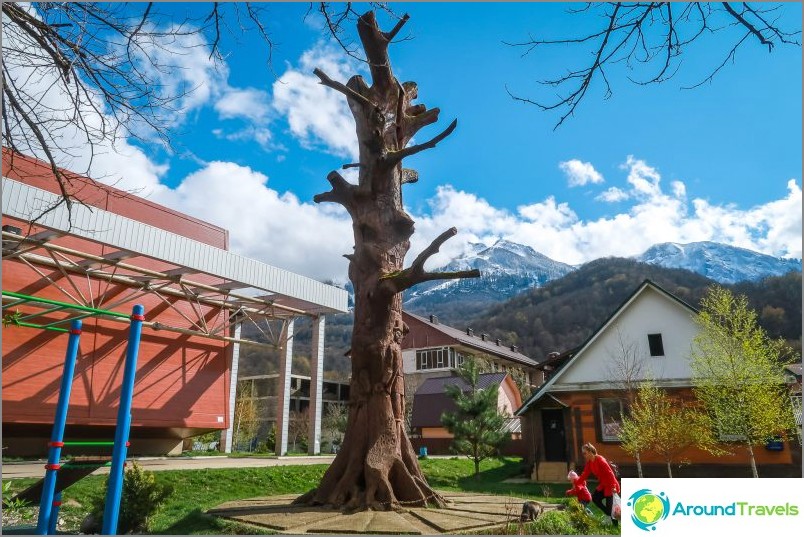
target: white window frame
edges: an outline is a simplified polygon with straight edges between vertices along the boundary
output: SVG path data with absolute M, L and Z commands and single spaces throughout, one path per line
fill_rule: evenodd
M 601 440 L 605 442 L 621 442 L 619 435 L 612 435 L 607 432 L 607 424 L 603 412 L 603 407 L 604 403 L 609 403 L 616 400 L 620 407 L 620 416 L 619 425 L 622 426 L 622 418 L 625 408 L 622 399 L 615 397 L 607 397 L 598 399 L 598 412 L 600 423 L 600 428 Z

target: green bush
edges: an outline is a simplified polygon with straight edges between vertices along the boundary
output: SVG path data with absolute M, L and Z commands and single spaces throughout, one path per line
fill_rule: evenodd
M 149 521 L 152 516 L 173 492 L 172 486 L 157 483 L 153 473 L 143 469 L 133 462 L 125 471 L 122 491 L 121 504 L 117 530 L 117 534 L 142 533 L 147 531 Z M 103 497 L 93 499 L 92 519 L 96 530 L 102 528 L 105 500 L 105 494 L 108 487 L 108 476 Z
M 583 505 L 576 498 L 570 498 L 566 511 L 568 517 L 571 523 L 576 529 L 578 534 L 595 534 L 599 533 L 599 524 L 597 520 L 587 512 Z
M 564 511 L 552 510 L 544 513 L 527 526 L 526 533 L 533 535 L 571 535 L 578 534 L 578 532 L 572 523 L 568 514 Z

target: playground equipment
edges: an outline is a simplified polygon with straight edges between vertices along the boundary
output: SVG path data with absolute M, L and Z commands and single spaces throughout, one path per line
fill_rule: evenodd
M 14 302 L 3 305 L 4 324 L 43 329 L 69 333 L 69 338 L 48 454 L 45 478 L 21 493 L 16 497 L 31 500 L 37 496 L 41 499 L 36 531 L 40 535 L 55 534 L 63 489 L 92 473 L 96 469 L 107 464 L 111 466 L 104 511 L 102 534 L 115 535 L 117 531 L 123 483 L 123 473 L 129 440 L 134 383 L 144 312 L 143 305 L 135 305 L 131 314 L 122 385 L 114 441 L 64 441 L 64 434 L 82 326 L 82 318 L 91 316 L 126 317 L 123 313 L 87 307 L 3 291 L 5 297 L 13 298 Z M 61 466 L 61 449 L 70 446 L 112 446 L 112 455 L 110 464 L 105 460 L 86 460 L 68 462 Z M 74 310 L 82 313 L 78 317 L 41 324 L 27 321 L 33 317 L 63 310 Z M 47 307 L 46 311 L 23 315 L 6 313 L 10 307 L 26 303 Z M 58 326 L 68 321 L 70 325 L 69 329 Z

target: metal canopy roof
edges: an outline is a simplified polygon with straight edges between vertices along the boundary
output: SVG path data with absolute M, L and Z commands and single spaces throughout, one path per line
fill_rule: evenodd
M 83 274 L 140 287 L 159 287 L 159 293 L 191 298 L 208 305 L 264 315 L 269 308 L 273 318 L 347 312 L 347 294 L 345 290 L 167 231 L 97 208 L 73 204 L 70 226 L 67 208 L 61 205 L 41 216 L 36 224 L 48 230 L 26 237 L 3 231 L 3 259 L 18 258 L 34 264 L 49 265 L 64 271 Z M 58 204 L 59 195 L 4 177 L 2 183 L 3 214 L 28 221 Z M 58 239 L 66 234 L 111 246 L 115 251 L 99 256 L 58 245 Z M 176 267 L 160 272 L 137 265 L 136 257 L 145 257 L 168 263 Z M 193 279 L 198 274 L 222 281 L 215 284 L 204 284 Z

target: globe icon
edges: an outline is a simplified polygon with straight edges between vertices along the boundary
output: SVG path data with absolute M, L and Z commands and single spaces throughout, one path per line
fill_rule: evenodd
M 661 499 L 655 494 L 649 493 L 641 496 L 636 500 L 633 509 L 633 513 L 636 518 L 646 526 L 653 525 L 663 517 L 665 507 Z

